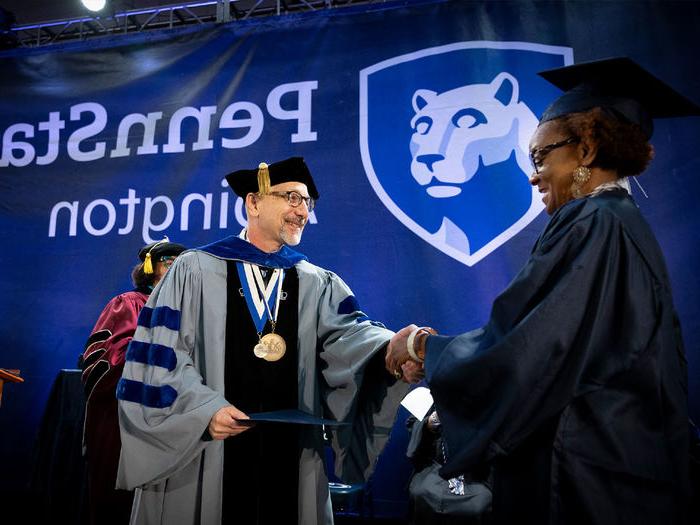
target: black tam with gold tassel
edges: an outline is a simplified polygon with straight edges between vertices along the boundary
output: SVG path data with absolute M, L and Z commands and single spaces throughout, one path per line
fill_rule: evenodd
M 143 272 L 148 275 L 154 273 L 154 266 L 160 257 L 170 255 L 177 256 L 186 249 L 183 245 L 176 243 L 170 242 L 166 235 L 162 240 L 149 244 L 140 249 L 138 256 L 141 261 L 143 261 Z
M 271 164 L 260 163 L 257 169 L 248 169 L 235 171 L 229 174 L 225 178 L 234 192 L 244 199 L 250 193 L 263 195 L 269 192 L 271 186 L 287 182 L 298 182 L 306 185 L 310 196 L 315 200 L 319 199 L 319 194 L 308 167 L 302 157 L 294 157 Z

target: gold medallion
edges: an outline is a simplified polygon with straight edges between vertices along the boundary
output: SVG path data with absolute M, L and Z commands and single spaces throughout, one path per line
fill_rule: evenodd
M 273 333 L 270 333 L 263 336 L 260 341 L 260 344 L 265 346 L 267 350 L 267 354 L 261 357 L 268 361 L 277 361 L 283 357 L 286 351 L 286 344 L 283 338 L 277 334 Z M 260 345 L 256 345 L 256 347 Z
M 259 358 L 266 359 L 269 352 L 268 353 L 268 348 L 261 342 L 257 344 L 256 344 L 254 348 L 254 355 Z

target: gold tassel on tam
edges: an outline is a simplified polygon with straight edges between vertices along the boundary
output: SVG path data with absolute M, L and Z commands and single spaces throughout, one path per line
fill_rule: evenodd
M 143 270 L 145 274 L 149 275 L 154 273 L 153 263 L 152 261 L 151 252 L 158 246 L 164 243 L 170 242 L 168 237 L 164 236 L 162 240 L 156 242 L 151 247 L 145 257 L 143 265 Z
M 261 195 L 267 195 L 270 191 L 270 179 L 268 167 L 266 163 L 262 162 L 259 164 L 257 177 L 258 179 L 258 193 Z
M 143 266 L 143 270 L 145 274 L 149 275 L 153 273 L 153 268 L 151 259 L 151 255 L 150 250 L 146 255 L 145 260 Z

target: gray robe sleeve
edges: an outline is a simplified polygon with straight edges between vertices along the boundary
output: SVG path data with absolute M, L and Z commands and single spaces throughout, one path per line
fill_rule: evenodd
M 139 317 L 138 327 L 127 352 L 123 374 L 117 389 L 122 447 L 117 484 L 119 488 L 130 489 L 162 480 L 186 466 L 206 447 L 208 442 L 202 439 L 211 418 L 222 407 L 229 404 L 222 395 L 205 385 L 197 367 L 198 355 L 197 327 L 201 317 L 202 293 L 202 278 L 197 253 L 187 252 L 178 258 L 163 280 L 154 290 Z
M 350 288 L 337 275 L 326 271 L 318 305 L 318 336 L 323 382 L 322 387 L 325 408 L 332 418 L 350 424 L 333 430 L 333 446 L 336 454 L 335 467 L 336 475 L 344 481 L 352 483 L 362 482 L 368 479 L 391 432 L 399 404 L 409 387 L 386 372 L 384 365 L 384 350 L 393 333 L 380 323 L 370 320 L 362 311 Z

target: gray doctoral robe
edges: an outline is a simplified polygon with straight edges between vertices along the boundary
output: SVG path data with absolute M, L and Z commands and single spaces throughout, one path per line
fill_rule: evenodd
M 345 481 L 358 482 L 367 479 L 391 431 L 398 404 L 408 387 L 384 374 L 364 382 L 370 361 L 394 334 L 362 313 L 348 286 L 335 274 L 307 262 L 304 257 L 285 246 L 278 254 L 265 254 L 238 237 L 230 237 L 206 247 L 183 253 L 150 296 L 127 354 L 123 375 L 117 390 L 122 444 L 117 487 L 136 490 L 130 523 L 197 524 L 221 523 L 224 441 L 202 439 L 212 416 L 228 403 L 224 397 L 224 370 L 226 326 L 226 259 L 241 260 L 273 267 L 295 267 L 299 278 L 298 379 L 300 411 L 349 423 L 333 433 L 333 445 L 336 452 L 336 474 Z M 299 524 L 331 524 L 333 520 L 327 478 L 324 468 L 324 444 L 319 431 L 307 426 L 301 432 L 298 491 Z

